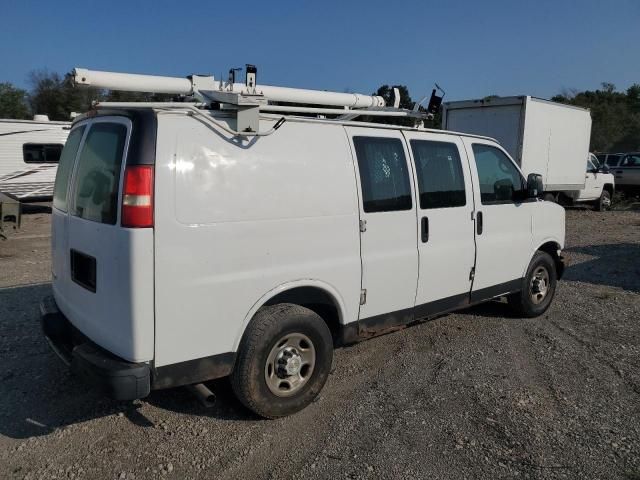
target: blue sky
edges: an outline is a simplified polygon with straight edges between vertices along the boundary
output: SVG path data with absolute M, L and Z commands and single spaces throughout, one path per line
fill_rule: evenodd
M 192 0 L 188 2 L 117 0 L 54 1 L 0 0 L 0 79 L 28 88 L 27 72 L 41 68 L 64 73 L 76 66 L 94 69 L 179 76 L 195 73 L 213 73 L 216 77 L 230 68 L 250 63 L 258 65 L 258 81 L 265 84 L 369 93 L 382 84 L 406 84 L 415 100 L 430 91 L 435 81 L 446 90 L 448 100 L 497 95 L 526 94 L 549 98 L 564 88 L 595 89 L 604 81 L 613 82 L 620 90 L 640 81 L 640 0 L 449 1 L 299 1 L 232 2 Z

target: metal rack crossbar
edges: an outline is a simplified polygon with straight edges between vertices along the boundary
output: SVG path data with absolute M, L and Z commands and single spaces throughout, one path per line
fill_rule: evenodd
M 398 89 L 394 89 L 394 106 L 389 108 L 382 96 L 290 88 L 256 84 L 257 68 L 248 64 L 245 84 L 235 82 L 235 69 L 230 70 L 229 81 L 217 80 L 212 76 L 193 75 L 183 78 L 96 71 L 76 67 L 70 75 L 76 85 L 113 90 L 180 95 L 185 102 L 102 102 L 97 104 L 96 108 L 124 108 L 147 107 L 169 110 L 183 109 L 189 114 L 238 136 L 262 136 L 272 134 L 285 120 L 280 121 L 269 131 L 259 132 L 259 112 L 324 116 L 336 116 L 338 120 L 351 120 L 359 116 L 413 118 L 418 123 L 433 116 L 429 107 L 426 111 L 418 104 L 411 110 L 398 108 L 400 100 Z M 204 109 L 214 109 L 233 114 L 236 128 L 234 129 L 204 113 Z

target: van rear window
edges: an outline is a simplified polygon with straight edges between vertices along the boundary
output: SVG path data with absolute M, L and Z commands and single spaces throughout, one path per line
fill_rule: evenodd
M 72 214 L 83 219 L 106 224 L 116 224 L 117 214 L 118 195 L 121 167 L 127 132 L 127 126 L 117 123 L 101 123 L 91 125 L 77 163 L 73 192 Z
M 77 153 L 86 126 L 82 126 L 75 129 L 71 132 L 63 149 L 60 158 L 55 180 L 54 188 L 53 203 L 54 207 L 65 212 L 67 211 L 67 192 L 69 180 Z

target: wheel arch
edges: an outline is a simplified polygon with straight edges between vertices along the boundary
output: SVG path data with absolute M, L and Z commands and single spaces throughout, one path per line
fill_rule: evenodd
M 255 302 L 244 318 L 242 326 L 234 342 L 234 351 L 236 351 L 249 323 L 260 308 L 279 303 L 291 303 L 306 307 L 318 314 L 327 324 L 335 341 L 345 321 L 346 309 L 343 299 L 336 289 L 326 282 L 310 279 L 304 279 L 285 283 L 274 288 L 267 292 Z
M 613 197 L 615 189 L 614 185 L 611 183 L 605 183 L 603 186 L 603 190 L 604 190 L 608 191 L 611 197 Z
M 531 252 L 529 260 L 526 265 L 525 269 L 523 273 L 523 277 L 525 276 L 533 257 L 539 250 L 549 254 L 553 259 L 556 267 L 557 279 L 559 280 L 563 276 L 564 270 L 564 265 L 563 260 L 559 253 L 562 249 L 561 244 L 557 239 L 549 238 L 543 241 Z

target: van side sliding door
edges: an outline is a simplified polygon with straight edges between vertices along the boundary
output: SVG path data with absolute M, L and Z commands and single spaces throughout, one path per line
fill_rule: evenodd
M 459 136 L 410 131 L 404 131 L 414 165 L 418 195 L 418 226 L 419 276 L 415 314 L 417 318 L 426 317 L 462 306 L 468 303 L 475 257 L 474 224 L 473 220 L 474 202 L 470 168 L 462 141 Z
M 361 240 L 362 284 L 363 291 L 359 315 L 362 327 L 378 330 L 412 321 L 418 275 L 417 228 L 413 175 L 405 142 L 401 132 L 393 130 L 352 127 L 345 127 L 354 157 L 359 199 Z

